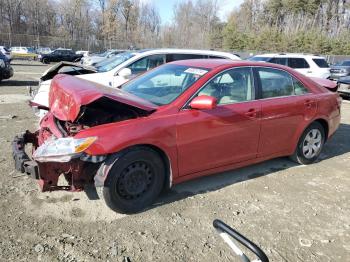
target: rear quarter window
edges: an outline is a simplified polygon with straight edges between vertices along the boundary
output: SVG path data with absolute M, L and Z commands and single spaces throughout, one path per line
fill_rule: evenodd
M 317 65 L 318 67 L 323 68 L 328 68 L 329 66 L 325 59 L 319 58 L 321 59 L 312 59 Z

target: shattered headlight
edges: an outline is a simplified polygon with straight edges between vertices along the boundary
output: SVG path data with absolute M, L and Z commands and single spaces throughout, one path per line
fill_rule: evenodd
M 3 59 L 0 59 L 0 68 L 4 68 L 5 67 L 5 63 Z
M 81 138 L 76 139 L 72 137 L 68 137 L 62 138 L 47 140 L 44 144 L 37 148 L 33 155 L 34 160 L 41 162 L 68 162 L 73 158 L 78 157 L 91 145 L 97 140 L 97 137 L 93 137 Z

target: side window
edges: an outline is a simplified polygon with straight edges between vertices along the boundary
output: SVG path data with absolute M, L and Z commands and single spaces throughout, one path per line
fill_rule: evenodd
M 308 89 L 298 80 L 294 78 L 293 79 L 294 91 L 295 95 L 301 95 L 309 93 Z
M 164 64 L 164 55 L 150 55 L 152 56 L 144 57 L 128 66 L 129 70 L 130 68 L 132 72 L 132 74 L 139 74 L 154 68 L 160 65 Z
M 204 95 L 212 96 L 216 98 L 219 104 L 229 104 L 246 101 L 253 100 L 255 96 L 253 80 L 251 68 L 247 67 L 242 68 L 237 68 L 226 71 L 218 75 L 205 85 L 199 92 L 197 96 Z
M 288 66 L 292 68 L 297 69 L 310 68 L 309 64 L 307 62 L 304 58 L 289 58 L 288 61 Z
M 276 64 L 285 65 L 287 65 L 287 58 L 281 58 L 275 57 L 277 58 L 273 58 L 270 60 L 268 62 Z
M 258 68 L 258 74 L 260 79 L 262 92 L 262 98 L 267 98 L 294 95 L 294 90 L 293 86 L 292 77 L 286 72 L 279 70 L 268 68 Z
M 206 58 L 208 57 L 204 55 L 194 54 L 167 54 L 166 57 L 167 64 L 169 62 L 180 60 L 195 59 L 201 59 Z

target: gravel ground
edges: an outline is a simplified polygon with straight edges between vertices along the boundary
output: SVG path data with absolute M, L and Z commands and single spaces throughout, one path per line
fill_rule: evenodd
M 27 129 L 34 130 L 38 122 L 27 104 L 26 85 L 36 86 L 39 75 L 49 67 L 36 62 L 14 61 L 15 76 L 11 79 L 3 81 L 0 85 L 0 229 L 0 261 L 122 261 L 126 257 L 133 261 L 239 261 L 211 228 L 213 219 L 220 218 L 258 244 L 265 250 L 271 261 L 350 261 L 350 102 L 344 101 L 342 111 L 342 123 L 336 134 L 326 145 L 319 162 L 308 166 L 298 166 L 283 157 L 245 168 L 187 182 L 174 187 L 171 191 L 163 194 L 155 205 L 146 211 L 133 215 L 123 215 L 114 213 L 106 207 L 102 199 L 89 200 L 84 192 L 77 193 L 63 192 L 40 193 L 35 181 L 14 171 L 11 153 L 11 141 L 15 135 Z

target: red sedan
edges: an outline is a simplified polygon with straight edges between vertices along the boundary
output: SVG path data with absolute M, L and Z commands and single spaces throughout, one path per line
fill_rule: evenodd
M 287 67 L 274 64 L 245 61 L 210 60 L 186 60 L 163 65 L 125 84 L 119 89 L 112 89 L 75 77 L 64 75 L 57 75 L 51 85 L 50 98 L 50 110 L 40 123 L 41 129 L 34 133 L 27 132 L 15 138 L 13 148 L 16 168 L 37 178 L 43 191 L 60 189 L 79 190 L 89 183 L 104 187 L 104 197 L 108 206 L 118 212 L 130 213 L 139 211 L 152 203 L 163 189 L 190 179 L 252 164 L 276 157 L 289 156 L 298 163 L 309 164 L 316 161 L 325 143 L 334 133 L 339 126 L 341 100 L 338 95 L 327 90 L 312 80 Z M 34 144 L 33 160 L 28 157 L 24 150 L 26 142 Z M 58 178 L 62 174 L 66 179 L 66 185 L 58 185 Z

